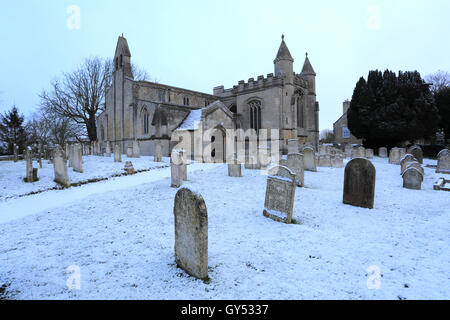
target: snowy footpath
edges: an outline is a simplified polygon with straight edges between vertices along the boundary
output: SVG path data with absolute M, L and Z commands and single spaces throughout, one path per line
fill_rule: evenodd
M 23 197 L 0 201 L 0 289 L 0 298 L 15 299 L 450 299 L 450 192 L 433 191 L 433 184 L 441 175 L 450 179 L 450 175 L 436 174 L 432 168 L 426 168 L 422 191 L 403 189 L 399 166 L 389 164 L 387 159 L 374 158 L 373 162 L 377 170 L 375 206 L 372 210 L 343 205 L 342 198 L 344 169 L 320 168 L 318 173 L 305 172 L 305 188 L 297 188 L 294 207 L 294 217 L 300 224 L 287 225 L 267 219 L 262 215 L 267 177 L 254 170 L 243 170 L 243 178 L 228 178 L 226 165 L 193 164 L 188 166 L 189 180 L 182 186 L 191 188 L 203 194 L 209 215 L 209 282 L 205 283 L 189 276 L 174 264 L 174 228 L 173 205 L 176 189 L 170 188 L 170 168 L 161 168 L 131 176 L 120 177 L 64 190 L 54 190 Z M 69 266 L 80 267 L 81 289 L 68 290 L 66 282 L 70 275 L 66 271 Z M 425 164 L 436 164 L 436 160 L 425 160 Z

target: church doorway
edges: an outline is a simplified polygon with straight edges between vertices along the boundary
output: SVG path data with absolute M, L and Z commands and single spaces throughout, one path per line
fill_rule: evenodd
M 226 161 L 226 132 L 224 128 L 222 127 L 217 127 L 213 130 L 211 138 L 211 157 L 213 162 L 216 163 L 225 163 Z

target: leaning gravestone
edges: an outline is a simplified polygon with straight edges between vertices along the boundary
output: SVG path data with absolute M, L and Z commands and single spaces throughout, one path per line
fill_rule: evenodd
M 56 182 L 66 187 L 70 187 L 70 182 L 69 178 L 68 173 L 67 163 L 64 156 L 64 152 L 60 146 L 57 146 L 55 149 L 53 159 L 55 182 Z
M 400 153 L 400 149 L 398 148 L 393 148 L 390 150 L 389 159 L 389 163 L 394 164 L 400 164 L 400 158 L 401 160 Z
M 436 173 L 439 173 L 450 174 L 450 151 L 447 149 L 445 149 L 438 153 L 438 162 L 437 166 Z
M 73 149 L 73 161 L 72 159 L 73 165 L 73 170 L 76 172 L 83 173 L 83 165 L 82 152 L 82 148 L 80 144 L 77 144 L 72 147 Z
M 303 170 L 304 164 L 303 155 L 299 153 L 294 153 L 292 154 L 288 154 L 287 157 L 287 166 L 295 175 L 297 186 L 302 187 L 304 186 L 304 168 Z
M 413 167 L 412 167 L 405 170 L 402 175 L 403 181 L 403 187 L 408 189 L 421 190 L 421 185 L 423 181 L 423 175 L 420 171 Z
M 25 151 L 24 157 L 26 162 L 26 182 L 34 182 L 33 175 L 33 171 L 32 152 L 31 147 L 28 146 Z
M 374 204 L 375 186 L 376 171 L 374 166 L 369 160 L 361 158 L 357 158 L 350 161 L 347 165 L 345 169 L 344 184 L 343 203 L 355 206 L 372 209 Z
M 411 154 L 417 159 L 420 164 L 423 164 L 423 153 L 422 149 L 418 146 L 411 146 L 413 147 L 409 148 L 407 152 L 410 154 Z
M 175 231 L 175 260 L 176 264 L 190 275 L 203 280 L 208 279 L 208 216 L 205 203 L 201 195 L 193 192 L 186 188 L 182 188 L 176 194 L 174 203 Z
M 289 168 L 281 166 L 277 166 L 269 169 L 269 175 L 267 179 L 267 183 L 265 201 L 265 207 L 263 211 L 264 216 L 279 222 L 283 222 L 288 224 L 292 223 L 292 218 L 295 195 L 296 183 L 295 175 Z
M 317 171 L 317 167 L 316 162 L 314 150 L 312 147 L 307 147 L 303 148 L 303 154 L 304 170 L 315 172 Z
M 114 149 L 114 162 L 122 162 L 121 156 L 121 152 L 120 147 L 118 144 L 115 144 Z
M 238 162 L 236 158 L 232 162 L 228 163 L 228 176 L 233 177 L 242 177 L 242 167 L 241 163 Z
M 379 147 L 378 153 L 379 157 L 383 158 L 387 158 L 387 148 L 383 147 L 381 147 L 380 149 Z
M 140 158 L 140 146 L 139 141 L 135 140 L 134 139 L 132 147 L 133 149 L 133 157 L 136 158 Z

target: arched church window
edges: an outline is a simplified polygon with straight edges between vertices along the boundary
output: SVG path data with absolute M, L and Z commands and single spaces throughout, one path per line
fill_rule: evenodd
M 260 128 L 261 130 L 262 123 L 261 102 L 262 101 L 257 100 L 253 100 L 248 103 L 250 111 L 250 128 L 256 130 L 258 133 Z
M 237 107 L 234 103 L 230 108 L 229 110 L 233 113 L 236 114 L 237 112 Z
M 142 117 L 142 125 L 144 135 L 149 133 L 149 116 L 148 112 L 146 108 L 144 108 L 141 115 Z

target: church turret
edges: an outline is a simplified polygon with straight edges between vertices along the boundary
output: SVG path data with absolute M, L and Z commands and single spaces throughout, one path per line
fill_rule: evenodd
M 133 78 L 132 70 L 131 65 L 131 55 L 126 38 L 125 39 L 122 34 L 122 36 L 119 36 L 116 48 L 116 50 L 114 58 L 114 71 L 122 70 L 124 74 L 124 76 L 128 77 Z
M 275 76 L 279 77 L 284 76 L 288 82 L 293 83 L 294 75 L 293 70 L 293 66 L 294 60 L 291 55 L 284 40 L 284 35 L 282 35 L 282 41 L 277 55 L 274 61 L 274 66 Z
M 316 74 L 312 66 L 308 57 L 308 53 L 306 53 L 306 56 L 302 71 L 300 75 L 302 75 L 300 76 L 309 82 L 311 92 L 315 94 L 316 92 Z

